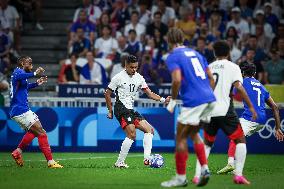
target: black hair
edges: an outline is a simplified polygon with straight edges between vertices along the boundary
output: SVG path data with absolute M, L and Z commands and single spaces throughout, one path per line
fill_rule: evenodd
M 110 25 L 103 25 L 102 27 L 102 31 L 105 27 L 106 28 L 110 31 L 112 31 L 112 29 Z
M 252 34 L 248 37 L 250 38 L 254 38 L 257 39 L 257 36 Z
M 221 40 L 216 42 L 213 44 L 214 53 L 216 57 L 221 57 L 228 56 L 230 52 L 230 47 L 228 43 L 225 41 Z
M 17 63 L 21 68 L 22 66 L 23 61 L 27 60 L 28 59 L 32 59 L 28 56 L 21 56 L 17 59 Z
M 244 62 L 242 62 L 239 66 L 242 72 L 243 76 L 253 77 L 255 75 L 256 71 L 256 66 L 252 63 L 250 63 L 246 61 Z
M 131 15 L 135 14 L 139 16 L 139 12 L 135 10 L 131 12 Z
M 128 32 L 128 34 L 135 33 L 133 34 L 137 35 L 136 30 L 132 29 L 131 28 Z
M 139 62 L 138 61 L 138 58 L 137 57 L 133 55 L 129 55 L 126 60 L 126 64 L 135 63 Z
M 162 18 L 162 13 L 160 11 L 156 11 L 154 14 L 154 18 L 156 15 L 160 15 Z

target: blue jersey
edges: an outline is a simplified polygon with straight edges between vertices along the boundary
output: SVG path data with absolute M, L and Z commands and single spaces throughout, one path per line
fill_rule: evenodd
M 28 73 L 23 70 L 24 69 L 16 68 L 13 73 L 11 77 L 10 87 L 10 95 L 11 99 L 10 108 L 10 117 L 12 117 L 20 115 L 28 111 L 29 110 L 28 101 L 27 96 L 28 98 L 28 90 L 37 86 L 39 85 L 35 82 L 36 83 L 28 83 L 28 78 L 34 77 L 34 73 Z
M 244 103 L 244 111 L 242 115 L 243 118 L 250 121 L 255 122 L 262 124 L 265 124 L 267 118 L 266 117 L 265 106 L 266 102 L 270 96 L 269 92 L 265 89 L 265 88 L 259 81 L 254 78 L 244 78 L 243 83 L 243 85 L 255 109 L 258 116 L 257 120 L 252 120 L 252 115 L 250 111 L 246 102 L 242 102 Z
M 183 102 L 183 107 L 195 107 L 199 105 L 216 101 L 212 88 L 210 87 L 210 83 L 206 71 L 208 69 L 208 65 L 206 59 L 196 51 L 192 49 L 184 47 L 178 47 L 171 52 L 167 58 L 166 62 L 168 69 L 172 72 L 177 69 L 181 70 L 182 78 L 180 91 L 180 95 Z

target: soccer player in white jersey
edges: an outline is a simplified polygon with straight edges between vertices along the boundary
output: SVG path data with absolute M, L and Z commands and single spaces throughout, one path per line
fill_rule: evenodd
M 163 103 L 168 103 L 171 97 L 164 98 L 152 92 L 148 87 L 143 76 L 137 73 L 138 66 L 138 62 L 137 57 L 130 55 L 127 58 L 124 70 L 114 76 L 108 86 L 105 93 L 105 97 L 108 110 L 109 111 L 107 116 L 109 119 L 113 119 L 113 113 L 119 122 L 122 128 L 126 134 L 126 137 L 123 142 L 121 146 L 121 150 L 117 160 L 114 167 L 123 168 L 128 168 L 128 164 L 124 163 L 130 148 L 136 137 L 136 128 L 144 132 L 143 146 L 144 148 L 144 164 L 149 166 L 149 160 L 152 148 L 153 128 L 138 112 L 133 109 L 134 103 L 138 90 L 142 90 L 146 93 L 148 97 L 154 100 L 159 101 Z M 112 108 L 111 97 L 112 92 L 116 92 L 116 101 L 114 107 L 114 113 Z
M 233 102 L 231 97 L 231 93 L 234 86 L 237 91 L 238 91 L 248 106 L 249 110 L 252 114 L 252 118 L 254 121 L 257 117 L 256 112 L 242 84 L 243 82 L 241 71 L 238 65 L 228 60 L 229 55 L 230 51 L 229 45 L 224 41 L 218 41 L 213 44 L 214 53 L 217 60 L 210 64 L 209 66 L 215 78 L 215 86 L 214 93 L 217 99 L 216 105 L 210 115 L 211 116 L 211 120 L 210 124 L 204 124 L 204 140 L 206 148 L 206 154 L 208 158 L 211 148 L 214 144 L 215 138 L 219 129 L 222 129 L 225 134 L 232 140 L 236 143 L 236 151 L 235 155 L 236 163 L 236 168 L 235 175 L 233 179 L 236 184 L 250 184 L 250 182 L 244 177 L 242 173 L 245 162 L 247 150 L 245 137 L 238 118 L 233 106 Z M 200 165 L 197 160 L 195 177 L 193 178 L 193 182 L 196 183 L 198 182 L 200 175 Z
M 240 119 L 241 126 L 243 130 L 245 136 L 250 136 L 256 132 L 264 128 L 265 122 L 267 121 L 266 108 L 266 103 L 272 109 L 275 121 L 275 137 L 279 142 L 283 141 L 284 137 L 280 125 L 280 119 L 279 110 L 276 104 L 271 96 L 264 86 L 257 80 L 254 77 L 256 73 L 256 67 L 254 64 L 246 62 L 239 64 L 244 78 L 243 85 L 251 101 L 257 112 L 258 116 L 257 120 L 252 120 L 252 115 L 248 108 L 248 106 L 244 101 L 244 111 Z M 234 170 L 234 160 L 236 145 L 231 139 L 229 146 L 228 153 L 228 164 L 223 168 L 216 173 L 218 174 L 224 174 L 230 172 Z

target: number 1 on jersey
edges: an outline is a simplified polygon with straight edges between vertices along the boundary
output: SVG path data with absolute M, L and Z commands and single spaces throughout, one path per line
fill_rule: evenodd
M 260 100 L 261 90 L 259 88 L 253 87 L 253 89 L 255 92 L 256 90 L 258 95 L 257 98 L 258 106 L 260 106 Z

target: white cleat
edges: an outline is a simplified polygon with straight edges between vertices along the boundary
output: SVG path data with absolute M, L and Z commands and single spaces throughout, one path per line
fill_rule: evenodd
M 187 179 L 183 180 L 184 179 L 179 179 L 178 177 L 174 176 L 171 180 L 165 181 L 161 183 L 161 186 L 164 187 L 185 187 L 189 184 L 188 183 Z
M 129 166 L 124 162 L 116 162 L 114 165 L 114 167 L 119 168 L 129 168 Z

